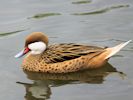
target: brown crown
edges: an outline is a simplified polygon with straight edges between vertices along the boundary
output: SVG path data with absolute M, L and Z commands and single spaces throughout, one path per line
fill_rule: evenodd
M 30 44 L 36 42 L 42 41 L 43 42 L 47 45 L 48 45 L 48 38 L 44 33 L 40 32 L 34 32 L 30 34 L 26 37 L 25 46 L 26 47 Z

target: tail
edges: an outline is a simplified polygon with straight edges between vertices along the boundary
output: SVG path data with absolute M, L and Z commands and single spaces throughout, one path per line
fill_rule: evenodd
M 124 43 L 122 43 L 114 47 L 105 49 L 108 51 L 106 52 L 108 52 L 106 57 L 104 58 L 107 59 L 109 58 L 118 52 L 129 43 L 133 40 L 130 40 Z

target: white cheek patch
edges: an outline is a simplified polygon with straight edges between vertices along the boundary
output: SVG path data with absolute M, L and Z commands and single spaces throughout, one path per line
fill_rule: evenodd
M 32 49 L 31 54 L 36 55 L 37 54 L 41 54 L 43 52 L 37 51 L 33 51 Z
M 31 51 L 31 54 L 40 54 L 44 51 L 46 50 L 46 44 L 42 42 L 36 42 L 29 44 L 28 47 Z

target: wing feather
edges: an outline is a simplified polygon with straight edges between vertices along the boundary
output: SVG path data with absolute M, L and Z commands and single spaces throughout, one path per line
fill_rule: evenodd
M 63 44 L 57 44 L 48 46 L 47 50 L 45 50 L 41 57 L 41 59 L 44 59 L 46 63 L 53 63 L 62 62 L 68 60 L 74 59 L 82 56 L 89 55 L 91 53 L 103 52 L 104 48 L 99 47 L 95 46 L 88 46 L 82 45 L 71 43 L 65 43 Z

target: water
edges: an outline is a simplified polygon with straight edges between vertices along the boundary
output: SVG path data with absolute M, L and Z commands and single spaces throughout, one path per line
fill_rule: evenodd
M 23 72 L 21 65 L 22 59 L 15 59 L 14 56 L 17 53 L 23 48 L 24 43 L 24 39 L 26 35 L 32 32 L 37 31 L 45 32 L 50 38 L 50 43 L 54 43 L 71 42 L 78 43 L 91 44 L 103 46 L 113 46 L 120 43 L 128 40 L 133 39 L 133 16 L 133 0 L 9 0 L 1 0 L 0 7 L 0 67 L 1 68 L 0 73 L 0 100 L 42 100 L 46 99 L 55 100 L 90 100 L 88 99 L 97 100 L 126 100 L 124 99 L 132 100 L 133 88 L 133 76 L 132 72 L 133 68 L 132 66 L 133 64 L 132 60 L 133 56 L 133 43 L 131 43 L 127 46 L 120 52 L 109 60 L 109 64 L 104 67 L 100 69 L 82 72 L 66 74 L 56 75 Z

